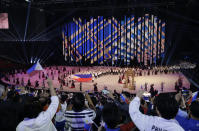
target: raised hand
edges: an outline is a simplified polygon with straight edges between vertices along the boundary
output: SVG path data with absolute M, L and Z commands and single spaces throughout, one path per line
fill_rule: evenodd
M 139 90 L 136 94 L 136 96 L 140 98 L 141 99 L 145 91 L 143 90 Z

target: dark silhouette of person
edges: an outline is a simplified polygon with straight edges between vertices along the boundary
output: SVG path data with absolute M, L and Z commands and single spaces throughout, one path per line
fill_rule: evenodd
M 154 84 L 151 84 L 150 89 L 150 91 L 148 91 L 152 94 L 150 95 L 153 96 L 155 95 Z
M 98 92 L 97 83 L 95 83 L 94 86 L 94 92 L 97 93 Z
M 29 78 L 27 85 L 30 86 L 31 86 L 31 83 Z
M 80 91 L 82 91 L 82 82 L 80 82 Z

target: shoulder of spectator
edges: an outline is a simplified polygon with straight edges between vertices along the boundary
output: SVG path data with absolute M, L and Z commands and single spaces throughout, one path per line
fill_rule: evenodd
M 188 116 L 187 112 L 182 110 L 182 109 L 179 108 L 178 112 L 176 116 L 178 117 L 179 116 L 183 118 L 187 118 Z
M 86 108 L 88 109 L 85 109 L 85 111 L 90 111 L 94 112 L 96 111 L 90 108 Z
M 137 111 L 139 112 L 140 100 L 140 98 L 138 97 L 136 97 L 130 102 L 129 107 L 129 113 L 136 112 L 134 111 L 138 112 Z
M 140 101 L 140 98 L 136 96 L 137 97 L 133 97 L 135 98 L 131 101 Z
M 51 120 L 54 116 L 57 110 L 59 104 L 59 100 L 57 96 L 51 96 L 51 102 L 47 110 L 41 113 L 42 115 L 43 116 L 39 118 L 43 119 L 50 119 Z

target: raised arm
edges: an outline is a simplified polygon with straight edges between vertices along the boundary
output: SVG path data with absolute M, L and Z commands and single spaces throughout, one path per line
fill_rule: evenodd
M 175 98 L 178 103 L 179 103 L 180 99 L 181 101 L 181 105 L 180 103 L 181 108 L 186 108 L 186 106 L 185 102 L 184 97 L 183 97 L 181 92 L 179 92 L 179 93 L 175 95 Z M 178 120 L 180 117 L 187 118 L 188 116 L 187 112 L 182 110 L 179 108 L 176 118 Z
M 52 80 L 50 79 L 48 79 L 48 85 L 50 89 L 51 98 L 51 102 L 48 108 L 44 113 L 45 117 L 46 117 L 51 120 L 55 114 L 57 110 L 59 104 L 59 100 L 53 87 Z
M 96 110 L 96 109 L 88 93 L 85 93 L 85 97 L 87 100 L 90 106 L 90 108 Z
M 131 102 L 129 106 L 129 113 L 132 120 L 137 127 L 138 129 L 142 130 L 146 129 L 144 128 L 149 126 L 147 126 L 147 123 L 153 119 L 151 116 L 148 116 L 141 113 L 139 109 L 140 105 L 140 99 L 142 96 L 144 92 L 145 91 L 140 90 L 142 91 L 138 91 L 138 94 L 137 92 L 136 96 Z

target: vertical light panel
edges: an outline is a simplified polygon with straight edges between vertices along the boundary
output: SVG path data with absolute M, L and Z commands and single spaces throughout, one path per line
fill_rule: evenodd
M 92 16 L 91 21 L 91 48 L 92 48 L 90 52 L 91 65 L 92 63 L 93 65 L 94 61 L 92 57 L 92 52 L 94 48 L 94 18 Z
M 153 22 L 154 18 L 154 17 L 152 14 L 150 21 L 150 30 L 151 28 L 150 33 L 150 64 L 154 63 L 153 62 L 153 36 L 154 28 L 153 24 L 154 20 Z
M 161 51 L 161 19 L 159 19 L 158 24 L 158 48 L 159 46 L 158 51 L 158 59 L 160 59 Z
M 135 31 L 134 36 L 134 47 L 135 57 L 137 60 L 137 45 L 138 41 L 137 43 L 138 39 L 137 41 L 137 33 L 138 35 L 137 31 L 138 33 L 137 29 L 138 31 L 137 25 L 139 24 L 135 23 L 134 26 L 134 33 Z
M 131 55 L 131 35 L 130 37 L 131 33 L 131 17 L 127 17 L 127 29 L 126 27 L 127 31 L 127 34 L 126 32 L 127 38 L 127 52 L 126 50 L 127 54 L 127 65 L 131 64 L 130 63 Z
M 135 52 L 134 54 L 135 50 L 135 40 L 134 42 L 135 38 L 135 19 L 134 15 L 131 15 L 131 37 L 130 35 L 131 39 L 131 60 L 133 60 L 135 55 Z
M 144 49 L 144 59 L 145 57 L 144 61 L 144 65 L 145 65 L 149 64 L 147 63 L 148 59 L 149 45 L 148 42 L 149 44 L 149 31 L 148 27 L 149 21 L 149 14 L 146 14 L 145 17 L 145 39 L 144 46 L 145 44 Z
M 157 57 L 157 32 L 158 34 L 157 29 L 157 23 L 158 25 L 157 21 L 157 17 L 155 15 L 154 20 L 154 27 L 153 40 L 153 55 L 154 59 L 153 57 L 153 62 L 156 63 Z
M 138 18 L 138 24 L 137 22 L 138 26 L 137 34 L 138 32 L 137 37 L 138 35 L 137 40 L 137 44 L 138 42 L 137 47 L 138 47 L 137 52 L 138 56 L 137 54 L 138 63 L 142 62 L 141 61 L 141 23 L 142 25 L 141 17 Z
M 161 51 L 162 57 L 164 57 L 165 49 L 165 27 L 166 23 L 164 22 L 162 22 L 161 31 Z
M 124 25 L 125 23 L 123 18 L 121 21 L 121 60 L 124 61 L 124 46 L 125 42 L 124 29 L 125 31 Z
M 141 62 L 144 63 L 144 49 L 145 51 L 144 47 L 145 35 L 145 20 L 144 22 L 145 17 L 142 17 L 142 23 L 141 30 L 142 28 L 141 33 Z
M 112 39 L 112 44 L 113 42 L 112 46 L 113 44 L 112 48 L 114 48 L 112 50 L 113 54 L 112 52 L 112 56 L 114 63 L 117 59 L 117 21 L 113 18 L 115 17 L 110 18 L 112 19 L 112 27 L 113 29 L 112 28 L 113 32 L 112 36 L 113 34 Z

